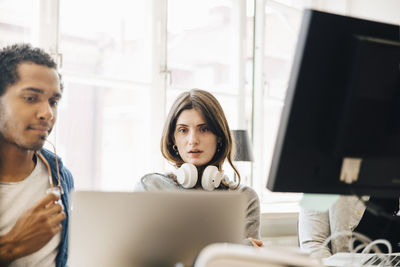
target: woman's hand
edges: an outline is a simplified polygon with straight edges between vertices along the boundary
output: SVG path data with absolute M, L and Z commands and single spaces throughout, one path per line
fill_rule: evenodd
M 249 239 L 253 246 L 254 247 L 261 247 L 263 246 L 263 242 L 260 240 L 249 237 L 248 239 Z

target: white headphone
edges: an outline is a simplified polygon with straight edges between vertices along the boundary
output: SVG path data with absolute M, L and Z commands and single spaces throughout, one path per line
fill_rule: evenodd
M 192 188 L 196 185 L 198 178 L 198 174 L 196 166 L 192 164 L 188 163 L 184 163 L 176 172 L 177 182 L 185 188 Z M 204 190 L 211 191 L 219 187 L 223 177 L 223 175 L 216 166 L 207 166 L 204 170 L 202 176 L 201 184 Z

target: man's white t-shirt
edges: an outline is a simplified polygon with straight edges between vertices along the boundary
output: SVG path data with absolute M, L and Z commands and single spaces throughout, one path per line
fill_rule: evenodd
M 36 166 L 30 175 L 22 181 L 18 182 L 8 183 L 0 182 L 0 236 L 7 234 L 12 228 L 22 213 L 36 205 L 46 194 L 46 190 L 50 187 L 47 168 L 42 161 L 38 158 Z M 58 233 L 43 247 L 36 252 L 16 260 L 11 263 L 10 267 L 34 266 L 41 267 L 56 267 L 55 260 L 58 253 L 58 248 L 61 238 L 61 233 Z

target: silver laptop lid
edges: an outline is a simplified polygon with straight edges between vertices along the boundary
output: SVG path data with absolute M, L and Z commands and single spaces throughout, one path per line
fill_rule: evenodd
M 241 243 L 244 237 L 246 203 L 244 195 L 238 192 L 207 192 L 190 190 L 175 192 L 136 192 L 132 193 L 112 192 L 78 191 L 72 193 L 72 206 L 70 222 L 69 249 L 69 261 L 70 267 L 113 266 L 123 267 L 128 266 L 172 266 L 179 262 L 191 265 L 202 248 L 209 244 L 219 242 Z

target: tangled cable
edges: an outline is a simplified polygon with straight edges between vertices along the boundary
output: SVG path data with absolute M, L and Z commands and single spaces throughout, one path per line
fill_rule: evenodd
M 350 253 L 354 254 L 354 259 L 353 256 L 349 266 L 357 266 L 358 263 L 360 267 L 361 266 L 368 262 L 371 256 L 369 253 L 374 253 L 376 257 L 380 260 L 379 266 L 391 266 L 390 262 L 390 258 L 392 253 L 392 247 L 389 241 L 382 239 L 378 239 L 373 241 L 366 236 L 360 233 L 348 231 L 343 231 L 330 235 L 321 245 L 321 246 L 313 250 L 312 253 L 316 252 L 321 249 L 323 249 L 328 246 L 332 239 L 335 239 L 343 236 L 344 237 L 349 238 L 348 245 Z M 381 250 L 377 245 L 384 245 L 387 249 L 388 253 L 383 254 Z M 365 256 L 360 259 L 355 257 L 356 253 L 363 254 Z

